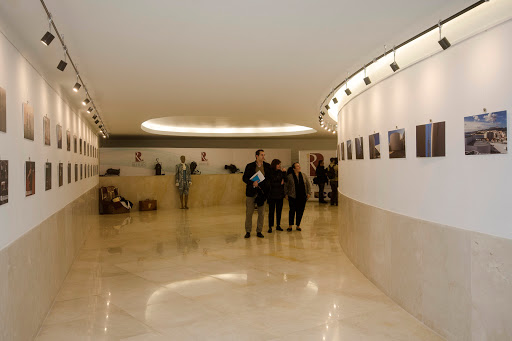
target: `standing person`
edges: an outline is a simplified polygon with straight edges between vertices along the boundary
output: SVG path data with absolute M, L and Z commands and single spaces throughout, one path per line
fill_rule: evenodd
M 270 188 L 268 197 L 269 211 L 269 226 L 268 233 L 272 233 L 272 228 L 274 225 L 274 212 L 275 210 L 276 222 L 276 231 L 283 231 L 280 225 L 282 209 L 283 205 L 283 200 L 285 195 L 284 186 L 286 179 L 286 174 L 281 168 L 281 161 L 275 158 L 271 163 L 270 167 L 271 169 L 270 173 L 268 177 L 270 184 Z
M 286 231 L 291 231 L 294 224 L 294 218 L 296 218 L 296 231 L 302 231 L 300 226 L 306 203 L 311 194 L 311 185 L 309 179 L 305 173 L 301 173 L 301 165 L 296 161 L 292 166 L 293 171 L 288 177 L 285 188 L 285 194 L 288 199 L 290 208 L 289 213 L 289 226 Z
M 324 192 L 325 184 L 328 183 L 327 172 L 324 166 L 324 159 L 320 160 L 318 165 L 316 169 L 316 176 L 317 174 L 316 181 L 319 188 L 319 203 L 326 203 L 328 202 L 324 200 Z
M 191 173 L 190 166 L 185 163 L 185 156 L 182 155 L 180 158 L 181 163 L 176 165 L 176 173 L 175 175 L 176 185 L 178 188 L 180 196 L 181 209 L 189 209 L 188 204 L 188 198 L 189 190 L 191 183 Z
M 266 179 L 260 182 L 251 180 L 251 179 L 259 170 L 265 177 L 270 174 L 270 164 L 266 163 L 264 150 L 258 149 L 255 154 L 256 160 L 246 165 L 242 180 L 246 183 L 246 214 L 245 227 L 246 233 L 244 237 L 249 239 L 252 228 L 252 218 L 255 203 L 259 204 L 258 205 L 257 237 L 264 238 L 262 231 L 264 222 L 265 196 L 268 192 L 269 186 L 269 181 Z
M 330 164 L 328 168 L 327 174 L 329 178 L 331 185 L 331 205 L 335 205 L 338 206 L 338 163 L 337 158 L 331 158 L 330 160 Z

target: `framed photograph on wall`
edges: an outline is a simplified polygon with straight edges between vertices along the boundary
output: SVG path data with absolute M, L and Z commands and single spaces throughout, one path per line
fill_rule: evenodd
M 44 116 L 43 119 L 43 129 L 44 141 L 44 145 L 49 146 L 51 145 L 50 123 L 50 118 L 46 116 Z
M 74 142 L 74 153 L 77 153 L 77 136 L 75 135 L 73 136 Z
M 389 158 L 406 158 L 405 135 L 405 129 L 396 129 L 388 132 L 389 147 Z
M 501 154 L 505 154 L 508 152 L 507 135 L 507 111 L 500 111 L 498 112 L 486 113 L 478 115 L 469 116 L 464 118 L 465 155 Z
M 83 164 L 80 164 L 80 180 L 84 179 L 83 178 Z
M 71 177 L 72 179 L 72 170 L 71 163 L 68 162 L 68 168 L 67 172 L 68 178 L 68 184 L 70 184 L 72 180 Z
M 371 135 L 369 135 L 369 151 L 370 159 L 380 159 L 381 155 L 380 146 L 380 135 L 379 133 L 375 133 Z
M 79 141 L 79 153 L 82 154 L 82 138 L 80 138 Z
M 0 205 L 2 205 L 8 203 L 8 161 L 6 160 L 0 160 Z
M 62 149 L 63 148 L 62 143 L 63 145 L 62 133 L 62 126 L 58 124 L 56 127 L 57 127 L 56 136 L 57 134 L 57 147 L 58 149 Z
M 352 160 L 352 142 L 351 140 L 347 140 L 347 160 Z
M 436 123 L 432 123 L 421 125 L 416 126 L 416 151 L 417 157 L 441 157 L 445 156 L 445 122 L 438 122 Z
M 1 86 L 0 89 L 0 132 L 6 132 L 7 125 L 6 118 L 6 91 Z
M 59 163 L 59 187 L 62 187 L 63 185 L 63 163 Z
M 26 187 L 26 194 L 25 192 L 26 197 L 30 196 L 35 194 L 35 170 L 36 172 L 35 166 L 35 162 L 27 161 L 25 167 L 26 175 L 25 173 Z
M 69 130 L 66 131 L 67 151 L 70 152 L 71 150 L 71 135 Z
M 45 189 L 46 191 L 51 190 L 52 186 L 52 164 L 48 162 L 46 163 L 45 164 Z
M 356 158 L 357 159 L 364 159 L 363 144 L 363 137 L 357 137 L 355 140 Z
M 34 141 L 34 115 L 33 108 L 30 104 L 26 103 L 23 103 L 23 110 L 24 132 L 24 138 L 29 140 Z
M 344 144 L 346 143 L 342 142 L 340 144 L 341 159 L 342 161 L 345 160 L 345 151 Z
M 78 164 L 75 163 L 75 182 L 79 181 L 78 180 Z

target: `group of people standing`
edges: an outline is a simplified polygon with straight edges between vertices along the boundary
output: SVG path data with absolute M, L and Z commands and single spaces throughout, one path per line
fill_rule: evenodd
M 331 188 L 331 198 L 330 205 L 338 205 L 337 195 L 338 181 L 338 162 L 337 158 L 331 158 L 329 166 L 325 168 L 323 159 L 319 161 L 318 165 L 316 169 L 316 175 L 315 184 L 317 184 L 319 188 L 319 203 L 327 203 L 324 198 L 324 189 L 326 184 L 330 182 Z
M 258 238 L 264 238 L 262 231 L 264 223 L 265 201 L 268 201 L 269 207 L 269 211 L 268 222 L 269 226 L 268 233 L 272 233 L 275 221 L 276 225 L 276 231 L 283 231 L 280 225 L 284 199 L 287 199 L 289 204 L 289 225 L 286 231 L 291 232 L 295 224 L 297 231 L 302 231 L 300 227 L 306 204 L 312 193 L 312 187 L 309 179 L 306 174 L 301 172 L 301 165 L 297 162 L 293 163 L 291 167 L 287 171 L 282 168 L 281 161 L 277 159 L 272 160 L 271 164 L 265 162 L 265 154 L 264 150 L 260 149 L 255 152 L 255 161 L 247 164 L 243 176 L 243 180 L 246 184 L 246 203 L 245 238 L 250 238 L 252 227 L 252 217 L 256 204 L 258 212 L 258 217 L 256 230 Z M 263 173 L 264 181 L 253 180 L 253 176 L 259 172 Z M 320 190 L 321 196 L 321 203 L 323 200 L 323 185 Z M 337 182 L 336 187 L 335 193 L 337 193 Z

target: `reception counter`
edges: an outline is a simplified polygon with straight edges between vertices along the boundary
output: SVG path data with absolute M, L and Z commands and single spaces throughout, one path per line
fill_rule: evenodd
M 156 199 L 158 202 L 158 209 L 180 208 L 180 202 L 178 189 L 175 184 L 175 175 L 165 175 L 163 176 L 120 176 L 100 177 L 100 186 L 114 186 L 118 188 L 120 195 L 133 202 L 135 210 L 138 210 L 139 201 L 147 199 Z M 192 184 L 189 193 L 188 207 L 206 207 L 224 205 L 237 205 L 245 203 L 245 184 L 242 180 L 242 174 L 212 174 L 208 175 L 192 175 Z

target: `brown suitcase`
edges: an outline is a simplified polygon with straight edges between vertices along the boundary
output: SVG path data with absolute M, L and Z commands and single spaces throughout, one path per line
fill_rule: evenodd
M 139 211 L 146 211 L 157 210 L 157 200 L 153 200 L 147 199 L 143 201 L 139 201 Z

